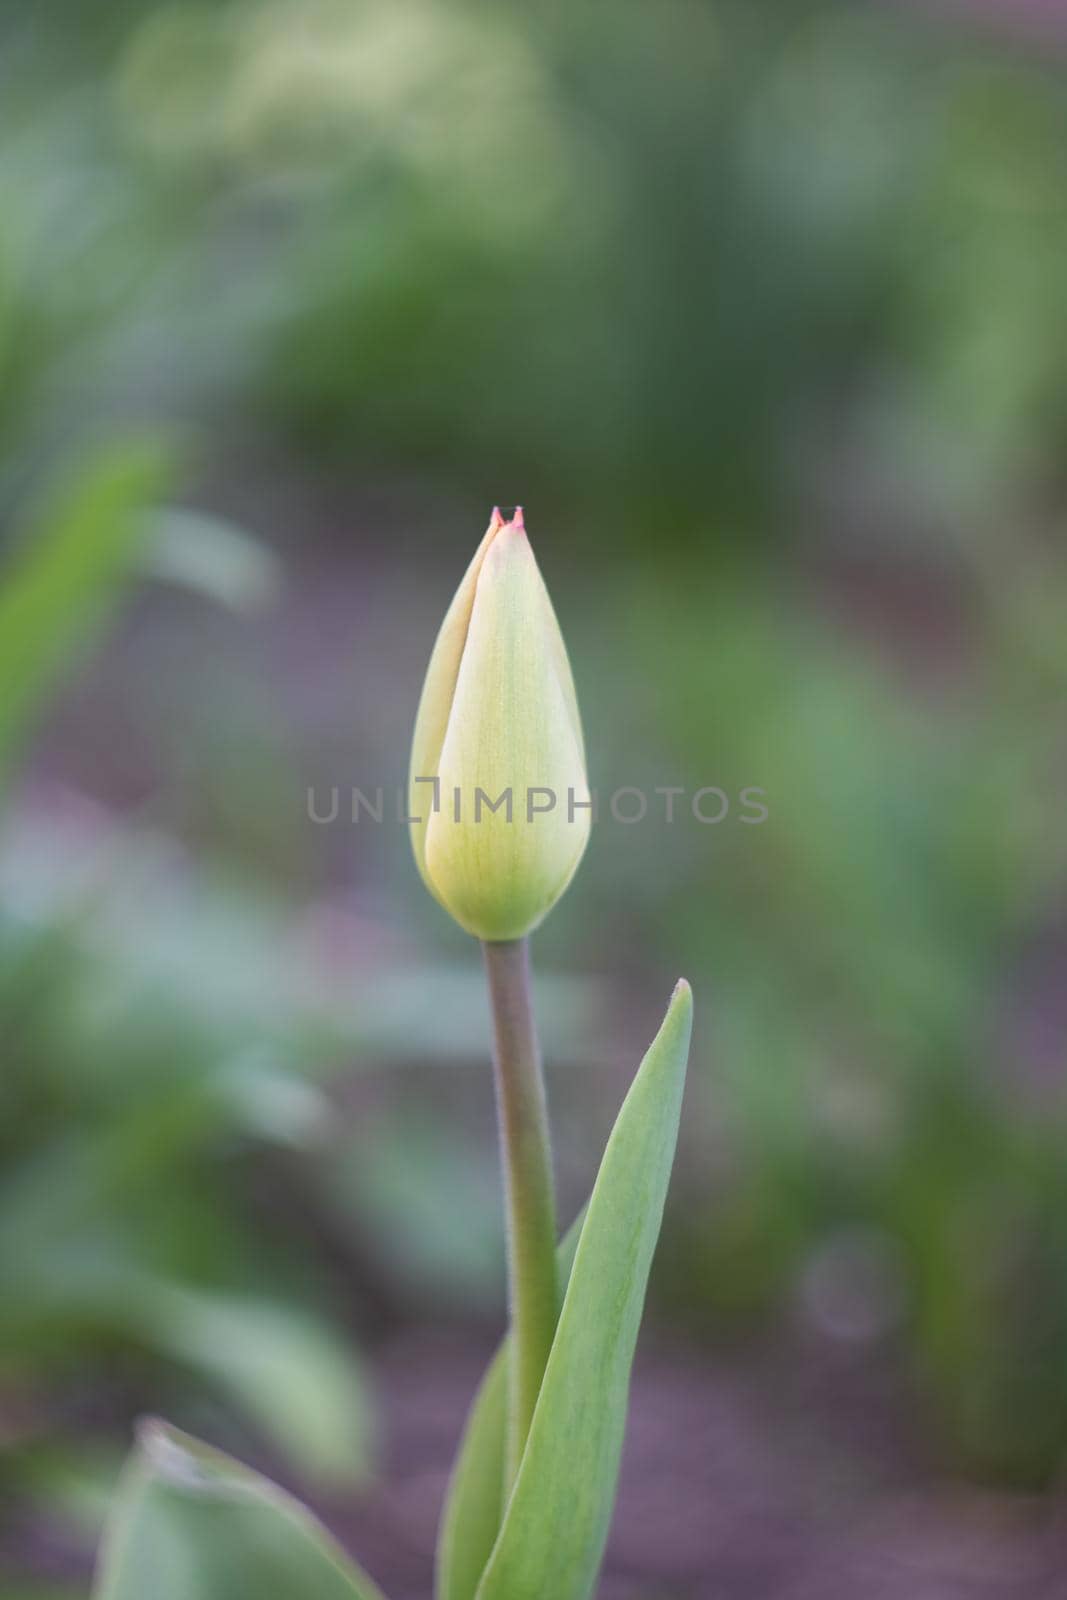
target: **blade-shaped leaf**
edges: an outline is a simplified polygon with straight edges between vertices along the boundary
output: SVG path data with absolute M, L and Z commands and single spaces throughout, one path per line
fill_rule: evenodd
M 507 1420 L 507 1364 L 511 1336 L 505 1337 L 486 1371 L 472 1405 L 448 1489 L 440 1527 L 437 1556 L 436 1591 L 439 1600 L 472 1600 L 498 1535 L 502 1518 Z M 559 1245 L 557 1255 L 561 1295 L 566 1288 L 584 1220 L 584 1209 Z
M 254 612 L 265 609 L 277 600 L 281 586 L 280 562 L 275 554 L 243 530 L 221 518 L 185 508 L 164 506 L 153 516 L 151 534 L 143 552 L 142 569 L 154 576 L 186 587 L 236 611 Z
M 117 596 L 136 543 L 148 524 L 146 512 L 168 477 L 166 458 L 158 445 L 142 442 L 123 445 L 96 458 L 79 474 L 62 499 L 24 540 L 4 574 L 0 607 L 0 763 L 7 760 L 14 741 L 62 669 L 69 652 Z
M 476 1592 L 479 1600 L 587 1600 L 595 1583 L 610 1522 L 625 1423 L 631 1365 L 675 1148 L 691 1028 L 692 1000 L 687 983 L 677 985 L 663 1025 L 643 1061 L 612 1130 L 588 1208 L 527 1444 L 498 1538 Z
M 329 1327 L 304 1311 L 253 1296 L 225 1295 L 159 1281 L 140 1284 L 130 1315 L 159 1348 L 225 1386 L 304 1475 L 321 1483 L 355 1481 L 368 1475 L 373 1427 L 369 1394 L 355 1354 Z
M 94 1588 L 94 1600 L 234 1600 L 239 1596 L 269 1600 L 384 1600 L 380 1590 L 348 1560 L 343 1551 L 306 1508 L 271 1482 L 223 1454 L 159 1422 L 151 1421 L 141 1427 L 138 1447 L 128 1465 L 104 1536 Z
M 440 1527 L 436 1563 L 436 1593 L 439 1600 L 472 1600 L 499 1531 L 503 1510 L 504 1469 L 507 1419 L 507 1344 L 503 1344 L 491 1361 L 473 1403 L 450 1481 Z

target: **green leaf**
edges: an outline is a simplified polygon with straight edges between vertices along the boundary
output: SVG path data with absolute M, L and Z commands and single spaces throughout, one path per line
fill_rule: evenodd
M 611 1134 L 589 1204 L 527 1444 L 498 1537 L 475 1596 L 481 1600 L 587 1600 L 595 1583 L 611 1518 L 626 1417 L 630 1371 L 675 1148 L 691 1028 L 692 1000 L 688 984 L 678 983 L 664 1022 L 640 1067 Z
M 472 1600 L 498 1535 L 502 1518 L 507 1424 L 507 1363 L 510 1347 L 510 1335 L 503 1340 L 489 1366 L 473 1402 L 449 1486 L 441 1521 L 437 1554 L 436 1590 L 439 1600 Z M 584 1220 L 584 1210 L 572 1225 L 557 1251 L 561 1295 L 566 1287 Z
M 383 1600 L 380 1589 L 356 1567 L 308 1510 L 274 1484 L 225 1455 L 156 1420 L 141 1425 L 138 1446 L 126 1469 L 102 1544 L 94 1589 L 95 1600 L 232 1600 L 246 1596 L 264 1600 Z
M 142 570 L 154 577 L 181 585 L 237 612 L 257 612 L 274 605 L 281 591 L 281 563 L 275 554 L 242 529 L 218 517 L 180 507 L 163 507 L 153 516 L 150 536 L 143 551 Z
M 357 1355 L 326 1325 L 304 1311 L 255 1296 L 227 1295 L 162 1282 L 145 1284 L 132 1315 L 159 1348 L 227 1388 L 303 1475 L 325 1485 L 357 1481 L 369 1473 L 373 1428 L 368 1388 L 362 1376 Z
M 471 1600 L 496 1540 L 502 1520 L 507 1413 L 507 1345 L 505 1341 L 491 1361 L 474 1400 L 449 1485 L 439 1531 L 435 1587 L 438 1600 Z
M 166 457 L 158 446 L 144 443 L 112 449 L 84 468 L 62 498 L 24 541 L 5 573 L 0 600 L 0 769 L 9 757 L 13 743 L 65 664 L 68 654 L 117 593 L 135 545 L 148 523 L 144 513 L 160 491 L 167 473 Z

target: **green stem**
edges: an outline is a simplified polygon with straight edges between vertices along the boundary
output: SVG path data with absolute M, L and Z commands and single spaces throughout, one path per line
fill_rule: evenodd
M 509 1371 L 508 1485 L 515 1480 L 555 1331 L 557 1316 L 556 1228 L 551 1154 L 544 1086 L 531 1002 L 528 940 L 483 943 L 493 1021 L 496 1095 L 506 1194 L 510 1318 L 513 1354 Z

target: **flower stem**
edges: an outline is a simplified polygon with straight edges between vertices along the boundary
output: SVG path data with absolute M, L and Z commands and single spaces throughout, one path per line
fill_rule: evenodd
M 493 1019 L 495 1084 L 506 1196 L 510 1320 L 512 1333 L 510 1372 L 507 1483 L 512 1483 L 520 1463 L 557 1322 L 556 1226 L 551 1154 L 544 1083 L 532 1009 L 528 941 L 484 942 L 483 946 Z

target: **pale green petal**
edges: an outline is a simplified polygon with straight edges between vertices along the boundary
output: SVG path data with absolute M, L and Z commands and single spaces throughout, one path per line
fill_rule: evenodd
M 571 720 L 577 746 L 584 771 L 585 765 L 585 749 L 580 715 L 575 686 L 568 656 L 559 623 L 547 589 L 542 582 L 541 589 L 546 617 L 546 628 L 556 670 Z
M 409 817 L 421 819 L 410 826 L 412 848 L 420 873 L 433 894 L 437 893 L 427 874 L 425 864 L 425 836 L 432 796 L 431 786 L 414 782 L 417 777 L 436 777 L 471 616 L 478 577 L 486 552 L 503 524 L 499 512 L 495 509 L 489 526 L 452 600 L 438 634 L 428 668 L 417 713 L 412 748 L 409 783 Z

